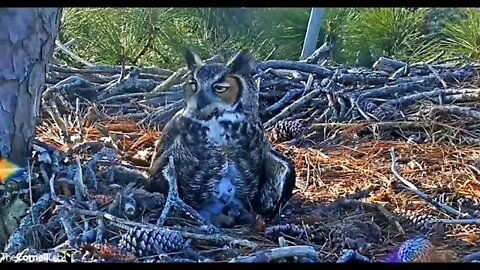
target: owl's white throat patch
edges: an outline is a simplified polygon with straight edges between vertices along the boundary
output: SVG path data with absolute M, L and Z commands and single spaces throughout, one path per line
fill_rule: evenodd
M 229 145 L 233 143 L 233 139 L 227 140 L 226 135 L 226 131 L 220 122 L 225 122 L 236 123 L 241 122 L 245 120 L 245 114 L 241 113 L 226 112 L 221 115 L 217 117 L 214 117 L 206 121 L 193 120 L 207 127 L 208 127 L 207 136 L 208 141 L 213 144 L 221 146 L 224 145 Z

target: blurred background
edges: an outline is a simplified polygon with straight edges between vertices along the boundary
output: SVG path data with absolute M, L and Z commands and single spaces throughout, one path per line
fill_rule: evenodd
M 215 49 L 224 48 L 232 49 L 247 48 L 260 60 L 271 59 L 299 59 L 310 14 L 311 8 L 65 8 L 60 37 L 62 43 L 74 38 L 76 42 L 72 48 L 78 55 L 87 60 L 108 64 L 118 64 L 123 61 L 129 65 L 153 65 L 168 68 L 179 67 L 183 62 L 182 50 L 186 46 L 191 47 L 203 57 L 210 57 Z M 333 61 L 342 64 L 356 64 L 362 66 L 370 66 L 375 60 L 371 57 L 371 53 L 411 62 L 423 61 L 431 58 L 444 50 L 444 57 L 459 55 L 478 59 L 480 55 L 480 8 L 325 8 L 317 48 L 323 43 L 326 35 L 330 35 L 334 46 Z M 70 65 L 77 64 L 67 55 L 58 57 Z

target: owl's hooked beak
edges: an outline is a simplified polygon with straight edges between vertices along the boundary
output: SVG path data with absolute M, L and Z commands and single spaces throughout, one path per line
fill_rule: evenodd
M 230 198 L 229 194 L 223 193 L 225 194 L 222 194 L 219 198 L 222 203 L 227 204 L 230 202 Z
M 211 104 L 212 100 L 210 98 L 205 92 L 201 91 L 200 91 L 197 96 L 196 105 L 198 111 L 202 112 L 202 110 L 210 104 Z

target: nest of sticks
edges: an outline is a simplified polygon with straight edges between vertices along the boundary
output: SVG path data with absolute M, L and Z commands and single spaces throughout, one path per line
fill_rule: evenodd
M 165 124 L 182 106 L 182 83 L 187 71 L 184 67 L 174 72 L 156 67 L 136 67 L 93 65 L 87 62 L 81 69 L 50 63 L 33 154 L 27 169 L 0 185 L 3 243 L 5 252 L 31 254 L 47 253 L 52 257 L 68 253 L 73 261 L 200 262 L 216 261 L 241 262 L 284 261 L 306 262 L 381 261 L 383 256 L 409 238 L 422 234 L 435 246 L 431 261 L 461 261 L 476 255 L 480 232 L 480 153 L 479 64 L 471 60 L 458 64 L 439 56 L 426 63 L 408 64 L 381 56 L 371 69 L 319 64 L 310 58 L 304 61 L 272 60 L 254 63 L 255 78 L 260 88 L 260 113 L 268 136 L 275 148 L 292 158 L 296 166 L 297 182 L 293 197 L 276 220 L 267 223 L 259 216 L 252 226 L 219 230 L 200 224 L 179 209 L 170 205 L 166 194 L 150 193 L 142 188 L 154 146 Z M 206 62 L 223 61 L 221 55 L 215 55 Z M 167 217 L 159 227 L 157 222 L 165 213 Z

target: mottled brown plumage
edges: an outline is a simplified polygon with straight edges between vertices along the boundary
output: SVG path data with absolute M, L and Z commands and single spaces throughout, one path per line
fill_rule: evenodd
M 165 127 L 162 136 L 156 146 L 156 153 L 152 160 L 150 171 L 151 188 L 163 192 L 168 192 L 168 182 L 163 178 L 161 171 L 168 162 L 168 157 L 173 156 L 176 169 L 179 197 L 197 210 L 214 196 L 214 188 L 224 178 L 230 178 L 235 187 L 235 196 L 247 207 L 252 205 L 255 212 L 269 216 L 276 213 L 280 205 L 290 198 L 295 184 L 295 174 L 293 165 L 288 158 L 272 149 L 264 134 L 263 126 L 258 116 L 258 89 L 251 75 L 249 55 L 241 52 L 227 64 L 205 64 L 193 53 L 187 51 L 186 60 L 190 73 L 185 86 L 185 107 L 173 117 Z

